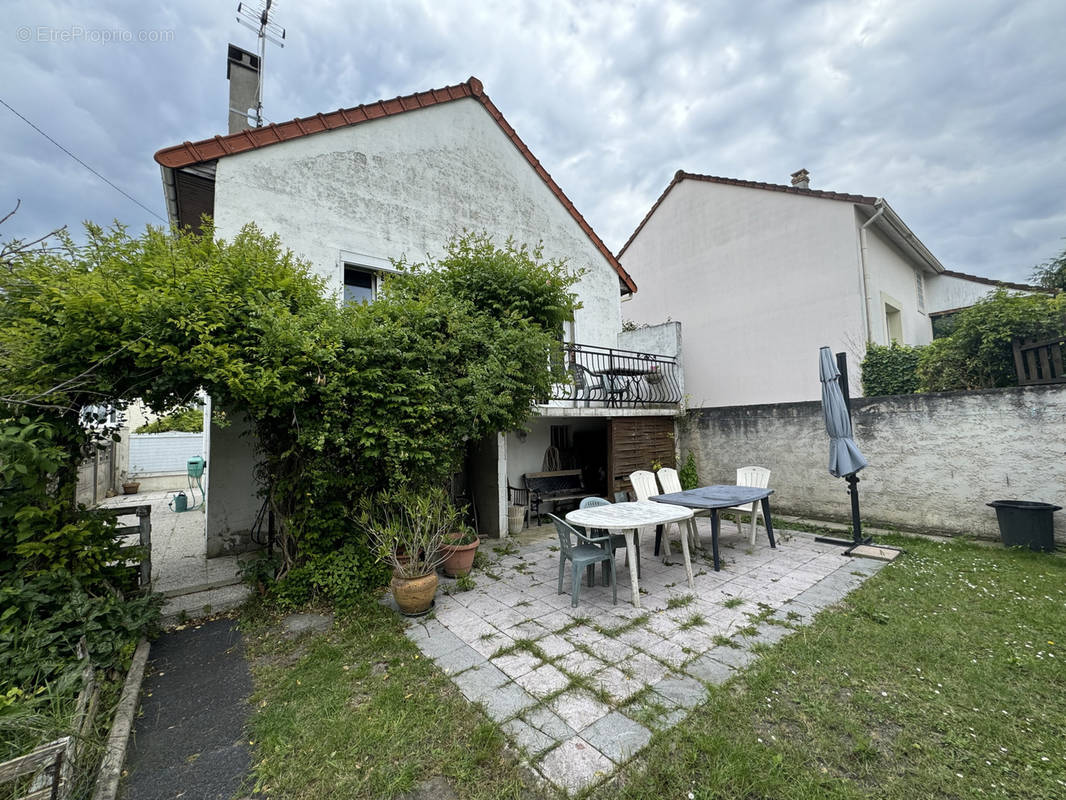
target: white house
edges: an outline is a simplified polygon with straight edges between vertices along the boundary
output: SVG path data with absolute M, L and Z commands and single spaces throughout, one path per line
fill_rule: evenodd
M 852 393 L 860 394 L 859 367 L 868 343 L 922 345 L 932 340 L 931 315 L 968 306 L 992 289 L 993 281 L 947 271 L 883 198 L 810 189 L 807 170 L 799 170 L 789 186 L 678 172 L 618 254 L 623 267 L 643 288 L 625 307 L 626 316 L 639 324 L 675 319 L 685 326 L 687 404 L 695 408 L 813 400 L 820 396 L 816 354 L 823 344 L 848 354 Z
M 550 444 L 595 474 L 613 475 L 628 466 L 616 459 L 610 443 L 631 431 L 634 417 L 663 428 L 659 440 L 670 444 L 680 387 L 669 395 L 646 384 L 646 372 L 621 367 L 656 363 L 674 379 L 680 377 L 678 326 L 622 334 L 620 320 L 620 297 L 634 293 L 637 286 L 488 97 L 479 81 L 472 77 L 465 83 L 165 148 L 157 153 L 171 221 L 197 226 L 202 213 L 213 215 L 218 235 L 230 238 L 248 221 L 280 237 L 284 245 L 312 264 L 342 298 L 372 300 L 380 275 L 402 256 L 417 262 L 442 254 L 445 242 L 465 230 L 485 231 L 501 242 L 509 236 L 521 244 L 542 244 L 545 258 L 565 258 L 573 269 L 584 271 L 576 290 L 582 306 L 567 336 L 572 364 L 585 366 L 573 384 L 561 386 L 526 434 L 495 437 L 470 449 L 468 475 L 483 534 L 506 533 L 508 485 L 521 486 L 522 474 L 540 470 Z M 237 426 L 209 431 L 208 556 L 242 548 L 261 502 L 252 484 L 252 447 Z M 644 343 L 671 349 L 658 360 L 650 356 L 661 351 L 618 352 Z M 604 373 L 624 371 L 622 392 Z

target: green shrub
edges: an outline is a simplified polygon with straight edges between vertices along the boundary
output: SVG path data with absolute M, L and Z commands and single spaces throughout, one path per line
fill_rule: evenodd
M 0 695 L 12 686 L 20 688 L 29 695 L 46 684 L 57 679 L 75 664 L 78 642 L 84 635 L 93 665 L 100 669 L 121 668 L 141 636 L 155 632 L 162 600 L 162 595 L 140 595 L 126 598 L 112 583 L 100 580 L 90 585 L 66 570 L 58 569 L 47 573 L 7 578 L 0 587 L 0 672 Z
M 698 488 L 700 484 L 697 466 L 693 452 L 689 451 L 687 458 L 685 462 L 679 471 L 679 480 L 683 490 Z
M 902 345 L 894 340 L 888 347 L 872 343 L 868 343 L 866 355 L 861 364 L 862 387 L 864 395 L 868 397 L 887 395 L 896 395 L 916 393 L 919 385 L 917 371 L 921 348 Z
M 361 542 L 350 542 L 331 553 L 313 553 L 286 574 L 283 580 L 268 583 L 268 594 L 281 608 L 294 608 L 324 603 L 347 609 L 388 581 L 389 571 L 387 566 L 376 561 L 368 546 Z
M 89 225 L 84 246 L 65 236 L 58 247 L 16 253 L 0 274 L 0 416 L 14 417 L 27 405 L 40 410 L 43 438 L 33 461 L 0 464 L 27 503 L 12 503 L 0 495 L 0 524 L 19 517 L 0 557 L 0 575 L 11 557 L 29 558 L 42 569 L 52 557 L 77 572 L 79 552 L 99 567 L 107 523 L 73 512 L 77 466 L 92 446 L 76 417 L 85 406 L 142 398 L 151 407 L 174 408 L 202 386 L 222 409 L 239 409 L 253 427 L 259 461 L 256 470 L 274 512 L 282 560 L 277 575 L 292 586 L 277 593 L 293 604 L 317 598 L 344 600 L 383 580 L 381 571 L 369 557 L 364 535 L 344 520 L 361 496 L 403 484 L 417 491 L 443 485 L 461 465 L 470 442 L 524 425 L 536 401 L 548 398 L 556 375 L 550 366 L 559 331 L 574 314 L 576 274 L 563 261 L 543 259 L 539 250 L 468 233 L 444 245 L 444 256 L 429 264 L 398 264 L 399 272 L 384 279 L 380 296 L 371 304 L 343 305 L 277 240 L 248 225 L 231 241 L 153 229 L 133 238 L 121 226 L 108 231 Z
M 1012 346 L 1014 338 L 1049 338 L 1066 333 L 1066 292 L 1053 297 L 1045 294 L 1011 295 L 1001 289 L 956 314 L 954 330 L 945 338 L 935 340 L 923 349 L 919 357 L 918 376 L 921 391 L 944 391 L 1013 386 L 1018 384 Z
M 168 432 L 203 432 L 203 409 L 196 407 L 175 410 L 151 422 L 138 427 L 134 432 L 138 434 L 152 434 Z

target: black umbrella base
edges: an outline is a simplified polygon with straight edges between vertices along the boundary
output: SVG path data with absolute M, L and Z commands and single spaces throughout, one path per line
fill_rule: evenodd
M 867 557 L 887 561 L 892 561 L 903 551 L 898 548 L 875 544 L 870 536 L 859 539 L 843 539 L 817 536 L 814 541 L 847 548 L 843 555 L 859 557 Z

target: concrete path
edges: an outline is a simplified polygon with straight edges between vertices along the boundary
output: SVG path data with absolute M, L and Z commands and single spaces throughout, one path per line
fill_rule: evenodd
M 177 513 L 168 506 L 177 491 L 154 491 L 110 498 L 100 503 L 101 508 L 146 504 L 151 504 L 153 588 L 168 598 L 163 610 L 164 624 L 177 622 L 183 613 L 192 619 L 235 608 L 247 597 L 249 589 L 240 583 L 240 561 L 256 555 L 226 556 L 206 559 L 205 515 L 202 508 Z
M 243 654 L 242 640 L 233 620 L 223 618 L 162 635 L 151 647 L 151 656 L 143 690 L 140 716 L 136 721 L 126 760 L 127 778 L 119 796 L 125 800 L 168 800 L 179 797 L 203 800 L 230 800 L 241 787 L 250 770 L 250 749 L 243 729 L 250 712 L 247 700 L 252 690 L 251 676 Z
M 552 529 L 523 543 L 485 542 L 481 547 L 492 563 L 474 574 L 476 588 L 466 592 L 439 592 L 433 618 L 408 624 L 408 636 L 450 676 L 468 700 L 481 704 L 525 754 L 530 765 L 550 784 L 572 794 L 603 780 L 650 742 L 653 732 L 675 726 L 707 698 L 707 685 L 721 684 L 757 657 L 752 646 L 776 642 L 838 600 L 883 566 L 881 562 L 845 557 L 839 547 L 815 542 L 812 536 L 780 530 L 777 549 L 770 549 L 761 528 L 758 545 L 749 548 L 746 538 L 722 534 L 723 568 L 715 574 L 708 553 L 694 560 L 696 592 L 690 592 L 679 555 L 669 565 L 652 556 L 650 543 L 644 543 L 640 584 L 643 609 L 628 603 L 628 572 L 618 558 L 619 602 L 613 606 L 608 586 L 582 587 L 579 608 L 571 608 L 569 594 L 557 594 L 558 542 Z M 709 548 L 708 520 L 699 520 Z M 570 588 L 568 564 L 564 589 Z

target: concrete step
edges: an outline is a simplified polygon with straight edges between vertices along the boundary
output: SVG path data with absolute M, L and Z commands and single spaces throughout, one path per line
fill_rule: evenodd
M 225 586 L 196 591 L 170 597 L 165 601 L 162 612 L 162 623 L 165 628 L 186 620 L 195 620 L 237 608 L 251 595 L 251 588 L 244 584 L 238 583 Z

